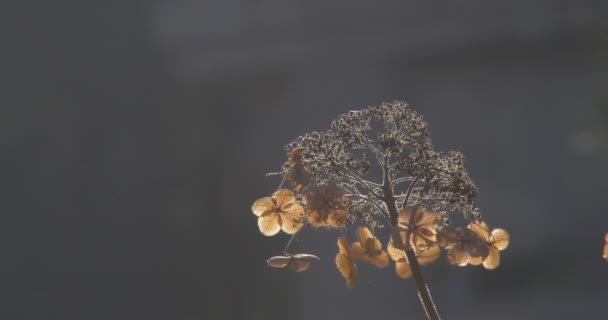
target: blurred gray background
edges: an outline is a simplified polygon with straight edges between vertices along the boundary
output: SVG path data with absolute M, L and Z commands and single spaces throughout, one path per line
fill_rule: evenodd
M 282 146 L 305 132 L 326 129 L 335 115 L 384 101 L 405 100 L 426 117 L 437 149 L 464 151 L 470 172 L 480 189 L 479 204 L 491 224 L 508 229 L 513 241 L 502 255 L 502 265 L 496 270 L 451 267 L 443 260 L 423 269 L 443 319 L 602 319 L 608 298 L 608 264 L 600 256 L 607 225 L 606 207 L 608 142 L 608 2 L 601 0 L 557 0 L 440 2 L 411 0 L 361 1 L 277 0 L 36 1 L 24 0 L 0 3 L 0 129 L 2 174 L 0 200 L 0 319 L 186 319 L 419 319 L 423 317 L 412 280 L 398 280 L 393 271 L 360 264 L 358 287 L 349 291 L 334 265 L 336 231 L 305 232 L 300 239 L 301 248 L 322 258 L 305 274 L 267 268 L 266 258 L 281 253 L 288 236 L 263 237 L 249 208 L 253 200 L 273 192 L 280 180 L 263 176 L 278 169 L 286 157 Z

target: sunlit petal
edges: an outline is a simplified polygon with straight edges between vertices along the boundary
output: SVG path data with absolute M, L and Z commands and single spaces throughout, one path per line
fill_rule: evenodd
M 283 231 L 289 234 L 293 234 L 297 232 L 303 225 L 304 221 L 304 208 L 299 204 L 295 203 L 288 207 L 290 208 L 284 210 L 280 213 L 282 217 L 282 222 L 281 227 Z
M 498 249 L 492 246 L 490 246 L 489 254 L 485 260 L 483 262 L 483 266 L 487 269 L 494 269 L 499 266 L 500 262 L 500 254 Z
M 507 248 L 509 244 L 510 238 L 510 237 L 506 230 L 499 228 L 497 228 L 492 230 L 491 234 L 493 239 L 492 245 L 498 249 L 499 250 L 503 250 Z
M 468 226 L 468 228 L 475 232 L 478 236 L 487 242 L 489 242 L 491 239 L 490 231 L 488 226 L 485 222 L 481 221 L 479 222 L 471 222 Z
M 447 256 L 448 263 L 454 265 L 460 266 L 464 266 L 467 265 L 471 257 L 470 256 L 467 252 L 462 246 L 456 245 L 449 250 Z
M 435 245 L 433 245 L 426 250 L 418 252 L 416 252 L 416 255 L 420 264 L 423 265 L 427 265 L 435 261 L 439 258 L 440 252 L 439 246 Z
M 267 260 L 267 264 L 271 267 L 277 268 L 281 268 L 285 267 L 292 261 L 292 257 L 288 256 L 274 256 Z
M 412 276 L 412 272 L 410 267 L 408 263 L 405 261 L 397 261 L 395 264 L 395 269 L 396 273 L 399 277 L 404 279 L 408 278 Z
M 252 212 L 257 216 L 261 216 L 266 212 L 270 212 L 274 211 L 274 206 L 270 197 L 264 197 L 255 201 L 252 206 Z
M 281 228 L 280 222 L 280 218 L 279 214 L 269 214 L 271 215 L 263 216 L 258 218 L 258 225 L 261 233 L 267 236 L 272 236 L 278 233 Z
M 367 239 L 372 238 L 373 238 L 373 236 L 371 232 L 368 228 L 363 226 L 359 226 L 356 231 L 358 242 L 362 244 L 366 243 Z
M 434 230 L 438 228 L 442 218 L 441 214 L 439 212 L 431 211 L 424 211 L 422 212 L 418 211 L 417 214 L 416 225 L 419 227 L 425 227 L 431 230 Z
M 387 246 L 387 251 L 392 260 L 397 261 L 402 260 L 400 259 L 405 259 L 405 253 L 402 249 L 398 249 L 394 247 L 392 242 L 389 242 Z
M 286 206 L 295 202 L 295 196 L 291 190 L 287 189 L 279 189 L 273 193 L 272 198 L 276 199 L 278 209 L 279 208 L 283 208 Z
M 352 245 L 352 251 L 354 256 L 358 259 L 369 263 L 370 259 L 365 248 L 361 246 L 359 242 L 354 242 Z
M 389 264 L 389 257 L 387 253 L 383 251 L 378 255 L 374 255 L 376 256 L 371 257 L 371 263 L 377 267 L 379 268 L 383 268 L 388 266 Z

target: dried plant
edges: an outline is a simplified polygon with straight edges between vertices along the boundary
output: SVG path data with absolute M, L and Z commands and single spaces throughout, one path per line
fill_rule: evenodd
M 341 232 L 338 242 L 339 251 L 335 259 L 338 270 L 343 275 L 349 288 L 355 287 L 356 278 L 356 260 L 368 262 L 382 269 L 390 263 L 388 257 L 395 262 L 395 272 L 401 278 L 414 278 L 422 304 L 429 319 L 440 319 L 420 268 L 437 260 L 440 255 L 440 248 L 447 250 L 447 263 L 459 266 L 482 264 L 487 269 L 494 269 L 500 264 L 499 251 L 507 247 L 510 235 L 503 229 L 489 229 L 474 201 L 478 190 L 465 169 L 463 155 L 458 152 L 441 153 L 434 151 L 426 122 L 405 103 L 397 101 L 343 114 L 331 123 L 330 131 L 306 133 L 285 147 L 288 157 L 280 172 L 274 173 L 283 177 L 281 184 L 272 196 L 258 199 L 251 208 L 257 217 L 260 230 L 266 236 L 274 235 L 280 230 L 293 235 L 284 250 L 284 255 L 270 258 L 267 263 L 273 267 L 288 267 L 297 271 L 306 270 L 315 256 L 302 253 L 293 255 L 289 250 L 291 243 L 303 228 L 333 228 Z M 451 228 L 449 215 L 460 212 L 469 223 L 467 227 Z M 386 224 L 391 227 L 386 252 L 375 232 Z M 346 229 L 356 227 L 357 241 L 349 245 L 346 239 Z M 293 191 L 283 187 L 286 181 Z

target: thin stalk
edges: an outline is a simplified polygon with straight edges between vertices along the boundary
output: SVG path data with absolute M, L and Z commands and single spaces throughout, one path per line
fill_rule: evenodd
M 435 304 L 433 302 L 430 292 L 422 274 L 421 269 L 413 248 L 408 245 L 402 244 L 402 240 L 398 232 L 391 232 L 391 239 L 396 246 L 401 245 L 405 248 L 405 254 L 418 290 L 419 296 L 428 320 L 440 320 Z M 398 222 L 398 211 L 390 183 L 390 181 L 386 181 L 384 190 L 385 196 L 385 200 L 391 219 L 393 230 L 398 230 L 396 229 Z M 410 216 L 409 226 L 413 226 L 415 214 L 417 208 L 414 208 L 413 212 Z M 409 195 L 418 179 L 415 179 L 409 189 L 407 194 Z M 407 244 L 409 244 L 411 233 L 405 239 Z M 406 201 L 404 205 L 408 205 Z

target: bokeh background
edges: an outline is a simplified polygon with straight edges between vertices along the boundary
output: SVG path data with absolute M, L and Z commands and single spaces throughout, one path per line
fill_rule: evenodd
M 556 0 L 440 2 L 413 0 L 358 1 L 284 0 L 18 1 L 0 3 L 0 135 L 2 172 L 0 186 L 0 319 L 422 319 L 413 281 L 398 280 L 391 269 L 378 270 L 360 263 L 358 287 L 348 290 L 334 265 L 336 231 L 304 232 L 298 245 L 323 259 L 303 274 L 269 269 L 265 264 L 267 257 L 281 253 L 288 236 L 263 237 L 249 208 L 254 200 L 272 192 L 281 181 L 264 174 L 278 169 L 286 157 L 282 146 L 307 131 L 324 130 L 335 116 L 350 110 L 397 99 L 406 101 L 427 118 L 437 149 L 464 151 L 470 172 L 480 189 L 479 203 L 490 223 L 510 230 L 512 242 L 498 269 L 458 268 L 441 261 L 422 269 L 444 319 L 603 319 L 608 298 L 608 263 L 601 258 L 604 233 L 608 231 L 606 207 L 608 144 L 608 2 L 601 0 Z

